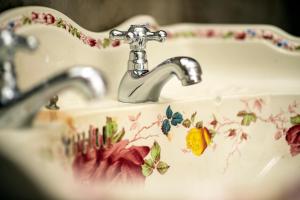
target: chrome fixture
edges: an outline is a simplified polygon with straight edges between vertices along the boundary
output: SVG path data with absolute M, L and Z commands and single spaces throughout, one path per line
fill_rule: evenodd
M 123 40 L 130 44 L 130 51 L 127 71 L 123 77 L 119 86 L 118 97 L 119 101 L 130 103 L 140 103 L 148 101 L 158 101 L 162 89 L 166 82 L 175 74 L 184 86 L 195 84 L 200 82 L 202 73 L 200 65 L 195 59 L 188 57 L 175 57 L 168 59 L 160 64 L 151 71 L 148 70 L 148 63 L 145 49 L 147 41 L 157 41 L 162 42 L 166 40 L 167 33 L 161 30 L 156 32 L 152 32 L 144 25 L 131 25 L 128 31 L 124 31 L 112 30 L 109 36 L 111 40 Z
M 106 84 L 103 75 L 97 70 L 88 66 L 74 66 L 42 82 L 26 92 L 20 92 L 17 82 L 17 78 L 14 63 L 14 58 L 15 52 L 21 49 L 33 50 L 37 48 L 38 44 L 37 40 L 33 37 L 28 37 L 17 35 L 12 30 L 0 30 L 0 107 L 0 128 L 14 128 L 25 127 L 31 124 L 34 117 L 41 107 L 42 107 L 48 103 L 49 99 L 61 91 L 68 88 L 74 88 L 78 89 L 86 96 L 92 98 L 100 97 L 104 95 L 106 88 Z

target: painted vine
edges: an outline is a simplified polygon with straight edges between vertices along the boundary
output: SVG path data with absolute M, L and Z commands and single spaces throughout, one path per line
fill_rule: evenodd
M 172 31 L 168 31 L 168 39 L 183 38 L 190 38 L 221 39 L 232 39 L 238 41 L 242 41 L 246 40 L 257 39 L 265 41 L 279 48 L 290 51 L 300 51 L 300 43 L 287 39 L 273 32 L 262 29 L 258 29 L 250 28 L 239 30 L 225 30 L 209 28 L 200 28 L 193 30 L 187 30 L 174 32 Z M 65 30 L 73 36 L 81 40 L 84 44 L 101 49 L 104 49 L 108 47 L 117 47 L 122 43 L 118 40 L 112 41 L 107 37 L 101 38 L 96 38 L 89 36 L 85 34 L 73 25 L 60 17 L 57 17 L 53 14 L 48 12 L 48 13 L 32 11 L 31 14 L 19 16 L 11 20 L 5 24 L 2 24 L 1 28 L 17 29 L 23 26 L 35 24 L 41 24 L 54 26 Z M 157 25 L 153 24 L 148 24 L 152 29 L 156 30 L 158 29 Z

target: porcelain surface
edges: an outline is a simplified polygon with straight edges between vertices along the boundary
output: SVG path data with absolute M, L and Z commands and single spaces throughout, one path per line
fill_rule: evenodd
M 59 95 L 59 111 L 42 110 L 36 121 L 36 129 L 28 130 L 29 134 L 1 130 L 1 143 L 5 143 L 3 152 L 7 152 L 12 158 L 26 167 L 28 173 L 45 188 L 51 188 L 51 193 L 65 198 L 108 197 L 122 197 L 169 198 L 173 195 L 179 199 L 194 198 L 232 199 L 275 198 L 289 190 L 295 183 L 299 184 L 300 150 L 300 52 L 299 48 L 300 40 L 273 26 L 261 25 L 222 25 L 178 24 L 161 27 L 150 16 L 139 16 L 128 20 L 116 28 L 124 31 L 132 24 L 149 24 L 150 28 L 166 30 L 169 36 L 165 43 L 149 43 L 147 47 L 149 67 L 150 69 L 168 58 L 176 56 L 187 56 L 195 58 L 201 64 L 203 72 L 201 83 L 184 88 L 176 78 L 169 81 L 163 89 L 158 103 L 126 104 L 117 101 L 117 91 L 119 83 L 126 70 L 129 49 L 127 45 L 119 41 L 113 42 L 108 39 L 108 31 L 97 33 L 86 30 L 58 11 L 40 7 L 27 7 L 8 11 L 0 16 L 1 27 L 10 27 L 20 34 L 33 35 L 38 38 L 40 45 L 34 54 L 18 53 L 16 61 L 19 82 L 22 89 L 28 88 L 52 74 L 74 64 L 88 64 L 100 69 L 106 74 L 110 91 L 103 101 L 87 102 L 73 90 Z M 102 189 L 112 184 L 137 182 L 142 186 L 135 190 Z M 20 155 L 15 156 L 20 145 L 24 146 Z M 58 187 L 55 181 L 61 181 L 66 186 Z M 30 164 L 24 164 L 24 158 L 28 159 Z M 54 124 L 60 124 L 57 128 L 50 128 Z

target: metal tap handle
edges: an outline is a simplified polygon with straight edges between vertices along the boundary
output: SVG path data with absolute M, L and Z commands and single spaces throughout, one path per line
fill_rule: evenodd
M 128 31 L 123 31 L 115 30 L 115 29 L 110 32 L 109 36 L 111 40 L 123 40 L 128 43 L 130 44 L 130 49 L 136 51 L 141 51 L 145 49 L 146 47 L 146 43 L 149 41 L 157 41 L 162 42 L 166 40 L 167 34 L 165 31 L 161 30 L 155 32 L 151 32 L 146 26 L 147 25 L 131 25 Z
M 19 49 L 34 50 L 38 47 L 38 42 L 36 38 L 32 36 L 28 36 L 16 35 L 13 30 L 4 29 L 0 30 L 0 50 L 1 48 L 0 55 L 0 60 L 2 60 L 13 59 L 14 57 L 15 52 Z

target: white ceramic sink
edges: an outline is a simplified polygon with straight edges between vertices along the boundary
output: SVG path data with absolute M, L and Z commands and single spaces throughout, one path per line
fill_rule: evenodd
M 175 77 L 164 86 L 159 103 L 125 104 L 117 101 L 117 91 L 120 80 L 126 70 L 129 48 L 127 44 L 119 43 L 111 43 L 108 39 L 108 32 L 94 33 L 86 30 L 61 13 L 47 8 L 35 7 L 27 7 L 6 12 L 0 16 L 0 24 L 14 26 L 17 33 L 37 36 L 40 42 L 38 50 L 33 54 L 19 52 L 16 62 L 20 85 L 24 90 L 64 68 L 77 64 L 85 64 L 92 65 L 102 70 L 107 76 L 110 91 L 105 99 L 92 102 L 88 102 L 73 90 L 59 95 L 60 111 L 41 111 L 36 122 L 36 126 L 48 127 L 50 123 L 62 123 L 64 128 L 58 128 L 53 142 L 62 146 L 53 149 L 49 143 L 47 148 L 52 149 L 55 167 L 47 172 L 48 176 L 36 180 L 50 186 L 56 185 L 53 176 L 68 184 L 65 190 L 53 189 L 53 193 L 60 196 L 72 198 L 71 194 L 81 198 L 87 197 L 96 198 L 104 195 L 128 198 L 136 197 L 193 199 L 202 197 L 211 199 L 253 198 L 281 198 L 289 189 L 300 181 L 298 173 L 300 165 L 300 121 L 300 39 L 292 36 L 273 26 L 261 25 L 222 25 L 178 24 L 160 28 L 152 17 L 141 16 L 128 20 L 116 29 L 127 30 L 130 24 L 149 23 L 151 27 L 166 30 L 170 36 L 165 43 L 149 43 L 147 47 L 149 67 L 152 68 L 170 57 L 179 56 L 187 56 L 195 58 L 201 64 L 203 72 L 201 83 L 184 88 Z M 112 145 L 105 144 L 103 148 L 93 147 L 82 150 L 83 143 L 77 142 L 79 134 L 85 131 L 86 142 L 93 146 L 97 144 L 92 137 L 96 127 L 100 128 L 98 136 L 105 134 L 114 135 L 115 140 Z M 110 189 L 104 191 L 98 188 L 106 188 L 112 181 L 125 183 L 137 181 L 132 176 L 136 177 L 143 186 L 136 190 L 129 189 L 118 191 Z M 29 167 L 28 174 L 38 174 L 42 167 Z M 36 151 L 35 157 L 42 159 L 45 166 L 53 161 L 45 159 Z M 39 139 L 29 139 L 28 143 L 37 144 Z M 57 153 L 59 149 L 64 149 L 61 154 Z M 101 130 L 106 125 L 106 131 Z M 14 145 L 14 140 L 8 140 Z M 61 168 L 56 166 L 61 162 Z M 65 139 L 63 146 L 62 135 Z M 99 155 L 106 155 L 105 159 Z

